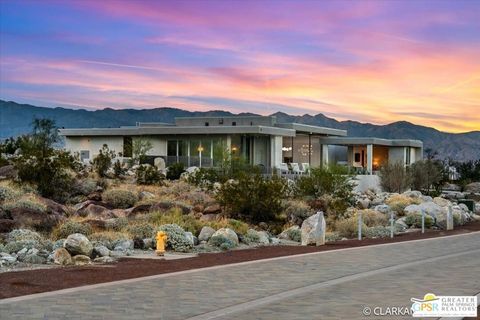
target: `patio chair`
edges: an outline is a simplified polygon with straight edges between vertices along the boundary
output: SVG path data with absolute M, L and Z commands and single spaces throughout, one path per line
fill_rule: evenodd
M 305 173 L 309 173 L 310 171 L 310 164 L 308 163 L 302 163 L 302 168 Z
M 287 163 L 281 163 L 279 167 L 281 175 L 282 174 L 287 174 L 289 173 L 289 169 Z
M 292 172 L 295 174 L 303 174 L 304 172 L 305 171 L 301 170 L 298 164 L 299 163 L 291 163 Z

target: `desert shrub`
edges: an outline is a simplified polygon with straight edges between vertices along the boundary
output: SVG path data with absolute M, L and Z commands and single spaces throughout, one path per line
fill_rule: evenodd
M 385 203 L 389 205 L 392 211 L 394 211 L 397 215 L 398 216 L 403 216 L 404 214 L 404 209 L 408 206 L 412 204 L 419 204 L 420 200 L 416 198 L 409 197 L 404 195 L 394 195 L 385 201 Z
M 289 229 L 287 232 L 287 234 L 290 240 L 298 242 L 302 241 L 301 240 L 301 230 L 299 229 Z
M 237 216 L 256 222 L 275 220 L 283 208 L 283 199 L 285 196 L 287 185 L 285 179 L 277 176 L 266 178 L 258 173 L 250 174 L 244 173 L 239 175 L 238 181 L 230 183 L 224 183 L 216 194 L 216 198 L 219 203 L 226 208 L 230 215 L 234 217 Z
M 186 191 L 176 197 L 179 200 L 185 201 L 193 205 L 211 203 L 215 200 L 210 196 L 210 195 L 203 191 L 195 190 L 191 190 L 193 191 Z
M 120 178 L 121 176 L 125 174 L 126 170 L 122 165 L 120 161 L 118 160 L 114 162 L 113 169 L 114 175 L 116 178 Z
M 81 180 L 76 180 L 73 185 L 72 189 L 72 194 L 77 195 L 82 195 L 86 196 L 92 193 L 96 190 L 97 184 L 96 180 L 90 179 L 83 179 Z
M 132 142 L 132 162 L 135 164 L 139 164 L 144 163 L 147 154 L 153 147 L 152 142 L 145 137 L 136 137 Z
M 422 222 L 422 214 L 418 213 L 411 213 L 406 216 L 405 222 L 409 227 L 412 226 L 419 228 L 421 228 Z M 434 224 L 434 218 L 429 215 L 425 215 L 425 228 L 431 228 Z
M 183 163 L 175 163 L 168 167 L 167 172 L 166 178 L 170 180 L 178 180 L 183 172 L 185 172 L 185 168 Z
M 249 244 L 258 243 L 260 240 L 260 238 L 258 234 L 255 230 L 248 230 L 247 233 L 242 236 L 241 239 L 245 244 Z
M 163 176 L 156 168 L 156 167 L 148 165 L 141 165 L 137 168 L 136 173 L 136 180 L 137 184 L 144 185 L 156 185 L 161 184 L 163 180 Z
M 198 187 L 211 190 L 215 182 L 225 183 L 228 179 L 220 174 L 220 172 L 214 168 L 200 168 L 193 173 L 188 174 L 186 179 L 188 183 Z
M 47 211 L 47 206 L 40 202 L 35 199 L 36 198 L 30 197 L 32 198 L 23 198 L 15 201 L 9 202 L 6 203 L 2 205 L 2 208 L 7 211 L 14 209 L 19 208 L 30 210 L 41 213 L 46 213 Z
M 106 228 L 115 231 L 121 231 L 128 227 L 129 223 L 128 218 L 124 217 L 118 217 L 120 218 L 115 218 L 107 220 L 106 224 Z
M 158 225 L 174 224 L 180 226 L 185 230 L 191 232 L 196 236 L 200 231 L 203 226 L 199 220 L 194 217 L 190 215 L 184 215 L 180 209 L 176 208 L 173 208 L 166 212 L 153 212 L 148 214 L 148 220 L 151 224 Z
M 132 238 L 131 237 L 128 233 L 115 231 L 100 231 L 102 232 L 97 232 L 93 233 L 88 236 L 89 240 L 95 243 L 99 243 L 105 246 L 111 250 L 113 250 L 115 243 L 116 243 L 121 240 L 129 240 Z
M 440 182 L 442 181 L 443 175 L 443 165 L 441 162 L 429 159 L 418 161 L 412 164 L 410 169 L 411 175 L 411 185 L 415 190 L 419 190 L 424 191 L 425 194 L 431 194 L 431 189 L 439 189 L 441 186 Z
M 43 241 L 43 240 L 42 236 L 38 233 L 34 231 L 27 229 L 15 229 L 8 233 L 7 238 L 7 242 L 18 241 Z
M 317 198 L 326 194 L 330 195 L 334 198 L 340 198 L 347 202 L 351 202 L 353 199 L 353 185 L 351 182 L 352 176 L 348 173 L 348 169 L 340 166 L 331 166 L 325 167 L 312 168 L 310 174 L 303 176 L 297 180 L 296 189 L 296 194 L 300 196 Z
M 380 180 L 380 184 L 383 190 L 387 192 L 394 192 L 401 193 L 407 190 L 410 186 L 411 178 L 408 170 L 407 170 L 402 162 L 397 162 L 393 163 L 386 163 L 381 166 L 379 174 Z
M 112 166 L 112 161 L 115 157 L 115 153 L 114 151 L 109 149 L 107 144 L 104 144 L 100 150 L 98 155 L 94 157 L 92 164 L 95 171 L 101 177 L 106 177 L 108 169 Z
M 368 227 L 365 231 L 365 237 L 368 238 L 385 238 L 390 237 L 390 228 L 383 226 L 375 226 L 373 227 Z
M 339 220 L 335 223 L 335 229 L 339 234 L 339 235 L 343 237 L 350 238 L 357 237 L 358 235 L 358 218 L 355 216 L 347 219 Z M 367 228 L 367 227 L 364 222 L 362 225 L 362 234 L 365 234 L 364 233 Z
M 360 213 L 361 211 L 363 223 L 365 223 L 368 227 L 383 226 L 387 224 L 388 224 L 389 219 L 386 215 L 376 211 L 368 209 L 364 209 L 366 210 L 359 210 L 355 216 L 358 217 L 358 213 Z
M 236 244 L 231 240 L 224 236 L 220 235 L 215 235 L 217 236 L 213 236 L 209 239 L 208 244 L 212 246 L 218 247 L 223 250 L 227 250 L 232 249 L 236 247 Z
M 301 224 L 302 221 L 312 215 L 314 212 L 311 207 L 304 202 L 296 200 L 292 200 L 287 202 L 286 206 L 285 211 L 287 222 L 295 224 Z
M 179 225 L 175 224 L 167 224 L 159 227 L 156 231 L 164 231 L 167 235 L 167 247 L 175 251 L 180 252 L 189 252 L 192 248 L 192 244 L 185 235 L 185 231 Z M 152 236 L 153 237 L 157 236 L 155 231 Z
M 207 222 L 206 224 L 216 230 L 223 228 L 229 228 L 235 231 L 235 233 L 242 235 L 246 234 L 249 228 L 250 228 L 248 224 L 242 221 L 234 219 L 221 218 L 216 220 Z
M 342 238 L 338 232 L 326 232 L 325 237 L 326 242 L 332 242 L 341 240 Z
M 8 201 L 11 201 L 21 196 L 21 194 L 19 191 L 12 187 L 5 185 L 0 185 L 0 203 Z
M 102 199 L 115 208 L 124 209 L 128 208 L 133 207 L 138 200 L 138 198 L 136 194 L 130 191 L 121 189 L 114 189 L 103 192 Z
M 92 232 L 92 227 L 88 224 L 82 223 L 78 221 L 71 220 L 67 220 L 67 221 L 61 224 L 54 229 L 52 233 L 55 239 L 61 239 L 66 238 L 70 235 L 76 233 L 80 233 L 88 237 Z
M 142 239 L 151 237 L 155 230 L 155 228 L 151 225 L 147 223 L 139 223 L 141 224 L 137 224 L 129 225 L 127 228 L 128 233 L 130 233 L 134 239 Z

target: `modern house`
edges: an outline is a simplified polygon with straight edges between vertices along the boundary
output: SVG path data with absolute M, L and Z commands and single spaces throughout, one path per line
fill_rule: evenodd
M 295 123 L 278 123 L 275 116 L 236 116 L 232 117 L 188 117 L 176 118 L 174 124 L 166 123 L 138 123 L 134 126 L 111 128 L 60 129 L 60 134 L 65 137 L 66 149 L 79 155 L 83 161 L 92 160 L 105 143 L 122 158 L 132 157 L 132 144 L 135 139 L 148 139 L 153 147 L 148 153 L 149 160 L 160 157 L 164 159 L 167 166 L 173 163 L 182 162 L 187 166 L 208 167 L 217 166 L 225 150 L 242 157 L 251 164 L 261 166 L 266 170 L 283 167 L 285 163 L 297 164 L 313 167 L 331 163 L 336 163 L 350 166 L 366 173 L 372 173 L 384 163 L 400 161 L 407 166 L 422 158 L 423 148 L 422 142 L 417 140 L 391 140 L 375 138 L 361 138 L 347 137 L 347 131 L 343 130 Z

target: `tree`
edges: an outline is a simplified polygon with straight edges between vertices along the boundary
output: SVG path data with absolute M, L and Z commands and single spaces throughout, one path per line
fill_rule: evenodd
M 104 144 L 100 150 L 99 149 L 99 154 L 94 158 L 92 163 L 95 170 L 100 177 L 105 177 L 109 168 L 112 166 L 112 161 L 115 157 L 115 153 L 114 151 L 109 149 L 107 144 Z
M 443 179 L 443 175 L 444 165 L 439 161 L 428 159 L 424 160 L 418 161 L 411 165 L 411 183 L 412 187 L 416 190 L 420 190 L 424 191 L 429 195 L 432 189 L 438 189 Z
M 148 140 L 143 137 L 139 137 L 139 138 L 133 140 L 132 147 L 132 159 L 134 164 L 139 164 L 143 162 L 144 162 L 146 155 L 153 147 L 152 143 Z

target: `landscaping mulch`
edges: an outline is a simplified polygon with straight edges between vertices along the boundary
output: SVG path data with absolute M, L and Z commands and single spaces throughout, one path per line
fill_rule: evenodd
M 122 258 L 115 264 L 77 267 L 60 267 L 54 268 L 0 273 L 0 299 L 69 288 L 154 275 L 235 263 L 263 259 L 307 253 L 334 250 L 348 248 L 429 238 L 480 231 L 480 222 L 473 222 L 452 231 L 434 230 L 427 230 L 424 235 L 419 232 L 400 235 L 392 239 L 388 238 L 357 240 L 349 240 L 330 242 L 323 246 L 318 247 L 312 246 L 270 246 L 239 250 L 235 250 L 218 253 L 203 253 L 196 257 L 173 260 L 141 259 Z

